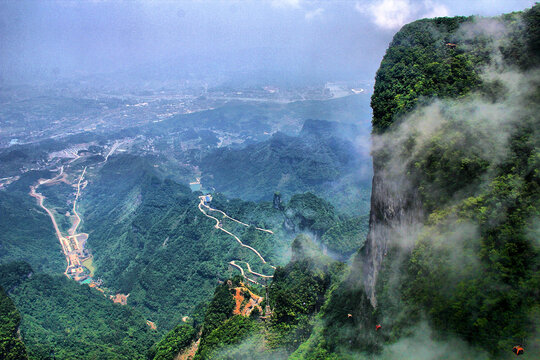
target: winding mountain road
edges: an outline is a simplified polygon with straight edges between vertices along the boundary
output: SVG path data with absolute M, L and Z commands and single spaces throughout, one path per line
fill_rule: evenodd
M 81 261 L 79 256 L 82 252 L 83 248 L 80 241 L 85 242 L 89 235 L 85 233 L 77 233 L 77 229 L 81 222 L 81 218 L 76 209 L 77 201 L 79 198 L 81 190 L 81 185 L 87 169 L 86 166 L 79 178 L 77 185 L 77 191 L 73 205 L 74 220 L 72 217 L 72 225 L 68 232 L 67 238 L 63 235 L 57 223 L 53 212 L 44 205 L 45 196 L 37 191 L 40 186 L 46 184 L 52 184 L 59 181 L 65 180 L 64 166 L 59 167 L 59 172 L 55 177 L 48 179 L 39 179 L 37 184 L 30 187 L 30 191 L 29 195 L 37 199 L 40 207 L 46 211 L 50 218 L 54 228 L 57 237 L 61 245 L 64 254 L 66 258 L 67 266 L 64 274 L 69 277 L 68 272 L 71 267 L 81 267 Z M 77 156 L 76 158 L 70 161 L 70 163 L 81 157 Z
M 81 183 L 84 177 L 87 167 L 83 168 L 83 172 L 80 177 L 77 186 L 77 191 L 75 199 L 73 203 L 73 212 L 76 218 L 71 229 L 69 231 L 70 235 L 75 235 L 78 227 L 80 225 L 81 219 L 79 214 L 77 213 L 76 208 L 77 201 L 80 195 L 80 191 Z
M 115 142 L 112 146 L 109 152 L 105 157 L 105 159 L 103 163 L 105 163 L 109 160 L 108 159 L 114 152 L 123 142 L 124 141 L 115 141 Z
M 212 208 L 207 205 L 203 203 L 203 205 L 211 211 L 215 211 L 221 213 L 223 216 L 224 217 L 236 222 L 246 227 L 249 227 L 250 225 L 233 218 L 229 216 L 224 212 L 220 210 Z M 272 234 L 273 234 L 273 231 L 257 227 L 255 227 L 255 229 Z
M 46 180 L 42 179 L 39 180 L 37 185 L 30 186 L 30 195 L 38 200 L 38 203 L 41 208 L 44 209 L 49 216 L 52 222 L 57 237 L 60 243 L 68 265 L 64 273 L 67 277 L 67 270 L 70 264 L 69 253 L 70 252 L 68 240 L 62 235 L 53 213 L 44 204 L 45 196 L 44 196 L 36 191 L 39 186 L 45 184 L 58 180 L 62 176 L 64 172 L 64 166 L 61 166 L 59 174 L 52 178 Z
M 277 267 L 268 264 L 261 254 L 254 248 L 250 246 L 243 243 L 238 236 L 223 228 L 219 219 L 215 217 L 208 214 L 203 208 L 204 207 L 210 211 L 214 211 L 218 212 L 222 214 L 224 218 L 227 218 L 247 227 L 251 226 L 240 221 L 229 216 L 224 212 L 220 210 L 214 209 L 204 203 L 205 196 L 199 196 L 200 201 L 198 205 L 199 210 L 207 217 L 213 219 L 216 223 L 215 228 L 220 230 L 226 233 L 234 238 L 241 246 L 250 250 L 254 253 L 260 258 L 263 263 L 268 265 L 274 269 Z M 262 285 L 256 281 L 251 279 L 247 277 L 244 270 L 240 265 L 236 264 L 236 260 L 229 262 L 229 264 L 239 269 L 243 277 L 250 282 Z M 249 263 L 245 261 L 241 261 L 246 264 L 250 273 L 263 278 L 274 278 L 270 275 L 266 275 L 252 271 Z M 272 234 L 274 233 L 270 230 L 264 229 L 256 227 L 257 230 Z
M 246 263 L 249 272 L 260 277 L 267 278 L 272 278 L 274 277 L 270 275 L 266 275 L 252 271 L 249 263 L 244 261 Z M 273 267 L 274 269 L 276 268 L 274 267 Z
M 264 286 L 265 285 L 263 285 L 252 279 L 251 279 L 245 275 L 245 273 L 242 267 L 236 264 L 235 261 L 230 261 L 229 264 L 239 269 L 241 273 L 242 276 L 247 280 L 253 283 Z
M 63 237 L 61 233 L 54 217 L 54 214 L 48 208 L 44 206 L 44 202 L 45 198 L 41 193 L 36 193 L 36 189 L 39 185 L 35 186 L 31 186 L 30 196 L 31 196 L 37 199 L 38 201 L 39 206 L 46 211 L 50 218 L 53 224 L 57 237 L 59 240 L 61 244 L 64 253 L 67 253 L 67 249 L 66 249 L 63 241 Z

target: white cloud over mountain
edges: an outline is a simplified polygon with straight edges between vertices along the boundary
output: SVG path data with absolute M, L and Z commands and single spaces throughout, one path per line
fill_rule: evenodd
M 448 16 L 449 12 L 448 8 L 444 5 L 438 2 L 430 0 L 416 1 L 412 0 L 380 0 L 376 1 L 358 1 L 354 8 L 359 12 L 369 15 L 374 23 L 381 28 L 385 29 L 394 30 L 398 29 L 405 24 L 418 18 Z

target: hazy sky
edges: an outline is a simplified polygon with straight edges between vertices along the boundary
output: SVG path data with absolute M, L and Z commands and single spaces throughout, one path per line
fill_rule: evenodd
M 66 77 L 87 74 L 139 69 L 161 69 L 166 72 L 173 69 L 205 72 L 211 69 L 218 71 L 285 71 L 307 75 L 312 73 L 322 77 L 340 79 L 372 79 L 387 46 L 393 35 L 403 24 L 422 17 L 465 15 L 474 14 L 488 16 L 527 8 L 534 4 L 534 0 L 360 0 L 343 1 L 325 0 L 196 0 L 189 1 L 137 0 L 121 0 L 0 1 L 0 75 L 5 79 L 33 78 L 54 73 Z

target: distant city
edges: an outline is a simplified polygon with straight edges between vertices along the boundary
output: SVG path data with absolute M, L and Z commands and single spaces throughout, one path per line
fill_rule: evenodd
M 220 107 L 231 101 L 284 104 L 298 101 L 315 100 L 326 100 L 355 94 L 370 93 L 373 85 L 370 81 L 345 82 L 339 81 L 299 87 L 276 86 L 272 84 L 240 88 L 225 85 L 211 86 L 205 81 L 186 80 L 172 84 L 167 83 L 159 87 L 129 89 L 90 85 L 84 81 L 63 83 L 59 86 L 5 86 L 0 88 L 0 148 L 34 142 L 45 139 L 55 139 L 86 132 L 94 132 L 105 133 L 152 123 L 157 123 L 176 115 L 193 113 Z

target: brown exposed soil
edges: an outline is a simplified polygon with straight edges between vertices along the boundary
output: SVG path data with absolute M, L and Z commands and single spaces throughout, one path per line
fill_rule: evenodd
M 238 288 L 234 289 L 236 290 L 234 298 L 235 300 L 235 308 L 233 312 L 234 315 L 237 315 L 241 313 L 241 306 L 244 300 L 244 297 L 242 293 L 242 288 Z
M 262 315 L 262 309 L 259 304 L 263 301 L 263 297 L 261 297 L 253 293 L 246 287 L 242 283 L 242 286 L 234 289 L 235 291 L 234 300 L 235 298 L 235 308 L 232 314 L 236 315 L 249 316 L 254 309 L 257 308 Z M 250 298 L 246 303 L 244 294 L 250 293 Z
M 200 336 L 199 334 L 199 339 L 195 342 L 193 342 L 191 346 L 182 352 L 178 354 L 178 356 L 174 359 L 177 360 L 189 360 L 193 358 L 198 349 L 200 342 Z
M 114 296 L 111 296 L 111 300 L 112 299 L 114 303 L 118 303 L 122 305 L 127 305 L 127 300 L 129 296 L 129 293 L 128 295 L 122 294 L 119 293 Z M 148 324 L 148 321 L 147 322 Z
M 150 321 L 151 320 L 146 320 L 146 324 L 153 330 L 157 330 L 157 327 L 154 322 Z

